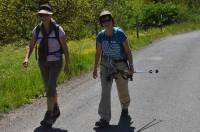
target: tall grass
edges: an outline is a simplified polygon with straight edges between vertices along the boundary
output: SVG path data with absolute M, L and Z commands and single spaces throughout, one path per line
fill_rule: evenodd
M 94 64 L 94 59 L 95 45 L 95 39 L 93 38 L 89 38 L 87 39 L 83 39 L 79 41 L 70 41 L 68 44 L 69 48 L 70 68 L 70 73 L 66 76 L 62 73 L 59 82 L 63 82 L 66 79 L 70 79 L 70 78 L 80 74 L 83 72 L 90 70 L 92 67 L 93 62 Z
M 30 101 L 30 97 L 37 97 L 41 94 L 42 90 L 43 92 L 41 79 L 40 77 L 36 62 L 35 61 L 31 61 L 31 67 L 24 69 L 22 66 L 22 62 L 24 54 L 24 50 L 21 48 L 17 48 L 9 46 L 5 47 L 1 47 L 0 58 L 0 107 L 0 111 L 2 112 L 6 112 L 11 109 L 24 103 L 29 103 Z
M 18 48 L 13 46 L 7 45 L 9 46 L 0 47 L 0 112 L 7 112 L 23 104 L 31 102 L 31 99 L 39 97 L 43 92 L 43 85 L 36 60 L 35 61 L 34 52 L 30 60 L 30 66 L 26 69 L 22 67 L 22 63 L 24 56 L 25 52 L 25 48 Z M 62 73 L 59 79 L 59 83 L 63 83 L 64 79 L 69 79 L 86 71 L 90 71 L 94 63 L 95 41 L 95 37 L 91 38 L 85 39 L 78 41 L 72 41 L 68 42 L 70 54 L 70 73 L 66 76 Z M 183 24 L 177 25 L 179 24 L 164 27 L 163 31 L 156 28 L 145 31 L 140 31 L 140 38 L 137 40 L 135 31 L 128 31 L 126 32 L 128 36 L 130 44 L 133 50 L 137 50 L 146 45 L 150 43 L 157 38 L 164 36 L 181 32 L 185 32 L 197 29 L 200 29 L 200 24 Z M 15 44 L 18 45 L 20 44 Z

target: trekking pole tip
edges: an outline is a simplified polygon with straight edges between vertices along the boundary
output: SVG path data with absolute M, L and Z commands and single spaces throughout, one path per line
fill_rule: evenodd
M 159 73 L 159 70 L 157 69 L 156 68 L 155 73 Z

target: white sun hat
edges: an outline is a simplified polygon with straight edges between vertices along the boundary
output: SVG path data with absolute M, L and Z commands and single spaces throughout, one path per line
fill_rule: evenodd
M 45 14 L 52 15 L 53 14 L 51 6 L 48 4 L 43 4 L 41 5 L 40 5 L 39 9 L 38 14 Z

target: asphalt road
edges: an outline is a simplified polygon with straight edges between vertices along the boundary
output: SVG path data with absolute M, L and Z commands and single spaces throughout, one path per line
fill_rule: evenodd
M 129 120 L 120 118 L 120 114 L 121 110 L 115 84 L 113 85 L 112 94 L 112 114 L 111 127 L 102 129 L 94 127 L 94 124 L 99 118 L 97 111 L 101 91 L 99 79 L 95 80 L 92 79 L 92 73 L 88 73 L 79 77 L 77 77 L 66 83 L 60 86 L 58 93 L 61 110 L 61 115 L 52 129 L 47 129 L 40 127 L 39 123 L 43 117 L 46 109 L 45 98 L 34 101 L 34 103 L 30 105 L 26 105 L 6 115 L 4 119 L 0 121 L 0 132 L 64 132 L 64 130 L 68 130 L 68 132 L 136 132 L 141 128 L 147 124 L 141 131 L 148 132 L 200 132 L 200 52 L 200 31 L 196 31 L 189 33 L 181 34 L 174 36 L 163 38 L 152 43 L 153 44 L 135 53 L 134 54 L 134 59 L 135 69 L 138 70 L 147 71 L 151 69 L 159 69 L 159 74 L 138 73 L 134 75 L 134 81 L 129 83 L 129 88 L 131 96 L 130 114 L 133 122 L 132 125 Z

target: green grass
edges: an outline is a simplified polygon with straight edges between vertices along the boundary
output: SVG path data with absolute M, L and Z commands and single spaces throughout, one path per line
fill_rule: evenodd
M 36 64 L 35 61 L 31 61 L 31 67 L 25 69 L 22 67 L 22 63 L 24 50 L 21 48 L 15 48 L 11 46 L 6 46 L 8 47 L 2 47 L 0 50 L 1 50 L 0 55 L 0 76 L 1 80 L 0 85 L 0 111 L 2 112 L 6 112 L 13 108 L 25 103 L 30 103 L 30 97 L 32 98 L 37 97 L 40 95 L 43 90 L 42 88 L 42 84 L 38 69 Z
M 43 92 L 43 85 L 37 64 L 35 59 L 34 52 L 30 60 L 30 66 L 26 69 L 22 67 L 22 63 L 25 52 L 25 48 L 18 48 L 14 46 L 9 45 L 4 47 L 0 47 L 0 106 L 0 112 L 7 112 L 19 106 L 27 103 L 31 103 L 31 99 L 39 97 Z M 64 79 L 69 79 L 82 73 L 90 70 L 93 66 L 94 61 L 95 43 L 95 37 L 90 38 L 77 41 L 70 41 L 68 45 L 69 45 L 70 55 L 70 73 L 66 76 L 62 73 L 59 79 L 59 83 L 63 83 Z M 128 36 L 131 47 L 135 50 L 137 50 L 149 44 L 154 40 L 163 36 L 170 35 L 178 33 L 191 31 L 196 29 L 200 29 L 200 24 L 195 23 L 191 24 L 182 24 L 178 25 L 178 24 L 165 27 L 162 32 L 160 29 L 154 28 L 147 31 L 141 31 L 139 40 L 138 38 L 137 40 L 135 31 L 130 31 L 126 32 Z M 17 42 L 11 45 L 21 45 Z

